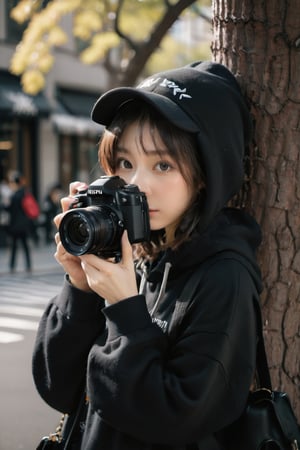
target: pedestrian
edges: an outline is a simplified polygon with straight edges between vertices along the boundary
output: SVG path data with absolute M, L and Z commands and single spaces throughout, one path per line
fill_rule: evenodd
M 60 207 L 60 200 L 62 196 L 62 189 L 60 183 L 56 183 L 52 186 L 51 186 L 45 197 L 43 204 L 43 212 L 45 219 L 44 225 L 45 227 L 45 240 L 46 244 L 53 243 L 54 239 L 54 235 L 55 233 L 53 220 L 55 216 L 59 213 Z
M 12 194 L 11 190 L 8 183 L 6 179 L 2 179 L 0 182 L 0 247 L 6 247 L 7 243 L 7 232 L 9 221 L 9 214 L 7 210 L 7 208 L 10 202 L 10 198 Z
M 243 210 L 228 207 L 228 202 L 242 186 L 244 150 L 251 136 L 251 119 L 236 79 L 226 67 L 214 62 L 197 62 L 190 65 L 151 76 L 135 88 L 115 88 L 100 97 L 93 109 L 92 119 L 106 127 L 99 148 L 99 160 L 107 175 L 117 175 L 130 184 L 135 184 L 146 195 L 149 211 L 151 234 L 149 241 L 131 246 L 125 232 L 122 237 L 122 253 L 120 261 L 91 254 L 76 256 L 67 252 L 56 233 L 56 258 L 67 274 L 61 292 L 48 305 L 40 323 L 33 356 L 33 375 L 39 393 L 50 406 L 66 413 L 74 413 L 84 385 L 87 397 L 85 418 L 81 420 L 81 443 L 73 448 L 84 450 L 222 450 L 222 430 L 237 419 L 245 406 L 255 372 L 256 348 L 256 328 L 254 302 L 261 289 L 261 278 L 255 255 L 261 239 L 260 229 L 255 220 Z M 84 183 L 79 181 L 70 184 L 70 195 L 62 200 L 63 210 L 67 210 Z M 55 218 L 57 227 L 61 222 L 63 213 Z M 191 287 L 191 276 L 198 278 Z
M 10 272 L 15 272 L 17 257 L 18 246 L 21 245 L 24 253 L 25 267 L 27 272 L 31 272 L 32 267 L 30 246 L 28 241 L 32 231 L 32 222 L 25 212 L 22 204 L 26 189 L 26 185 L 24 176 L 18 172 L 12 172 L 9 176 L 9 186 L 12 192 L 9 205 L 6 208 L 9 214 L 9 219 L 8 232 L 11 242 L 10 259 L 9 264 Z

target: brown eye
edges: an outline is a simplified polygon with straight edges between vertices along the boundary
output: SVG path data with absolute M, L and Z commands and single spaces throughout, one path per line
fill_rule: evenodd
M 130 169 L 132 168 L 132 164 L 128 160 L 124 159 L 119 159 L 117 162 L 117 168 L 122 169 Z

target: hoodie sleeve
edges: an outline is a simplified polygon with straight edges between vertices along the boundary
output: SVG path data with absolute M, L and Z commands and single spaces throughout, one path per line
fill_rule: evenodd
M 65 413 L 70 412 L 76 405 L 84 387 L 88 354 L 95 339 L 104 331 L 105 319 L 101 311 L 105 302 L 95 294 L 83 292 L 71 286 L 66 279 L 59 295 L 50 301 L 40 321 L 33 353 L 33 376 L 38 391 L 42 398 L 52 407 Z
M 96 342 L 89 355 L 88 389 L 92 407 L 104 421 L 114 428 L 143 441 L 171 445 L 192 442 L 219 430 L 237 418 L 243 409 L 254 372 L 256 332 L 254 310 L 252 297 L 256 291 L 248 272 L 239 262 L 226 260 L 215 264 L 201 279 L 198 290 L 175 338 L 171 340 L 151 319 L 143 295 L 131 298 L 105 308 L 108 336 L 105 345 Z

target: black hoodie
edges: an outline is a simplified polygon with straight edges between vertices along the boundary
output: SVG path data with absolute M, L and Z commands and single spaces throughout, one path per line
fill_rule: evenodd
M 107 125 L 115 112 L 115 107 L 133 96 L 138 96 L 149 102 L 174 123 L 179 105 L 181 109 L 180 120 L 185 128 L 195 128 L 207 176 L 207 199 L 203 213 L 203 228 L 175 251 L 167 249 L 152 265 L 138 269 L 143 271 L 139 295 L 108 306 L 96 294 L 80 292 L 66 281 L 60 294 L 50 302 L 40 322 L 33 357 L 33 374 L 38 391 L 49 405 L 63 412 L 73 412 L 86 385 L 89 400 L 80 450 L 222 450 L 223 446 L 218 437 L 221 430 L 238 418 L 244 407 L 255 370 L 256 348 L 256 328 L 254 302 L 261 290 L 261 278 L 254 254 L 261 239 L 259 227 L 254 220 L 242 211 L 223 208 L 225 203 L 238 189 L 242 180 L 242 164 L 244 145 L 249 136 L 250 120 L 235 81 L 226 68 L 214 63 L 197 63 L 191 66 L 162 74 L 137 90 L 130 88 L 111 91 L 100 99 L 94 110 L 94 119 Z M 189 278 L 196 273 L 198 278 L 193 296 L 185 298 Z M 187 102 L 185 107 L 171 96 L 179 90 L 186 93 Z
M 60 295 L 51 301 L 41 321 L 34 354 L 33 373 L 38 390 L 49 405 L 63 412 L 71 412 L 78 401 L 83 382 L 86 376 L 89 401 L 87 418 L 81 450 L 187 449 L 188 445 L 197 442 L 200 450 L 215 450 L 223 448 L 215 439 L 217 432 L 237 418 L 243 409 L 254 372 L 255 363 L 256 331 L 253 300 L 260 293 L 260 273 L 255 261 L 254 251 L 260 240 L 260 233 L 255 221 L 242 212 L 228 209 L 221 212 L 204 235 L 199 235 L 176 252 L 168 251 L 150 270 L 143 294 L 107 307 L 97 295 L 80 292 L 66 282 Z M 196 268 L 199 273 L 199 286 L 183 317 L 179 318 L 180 326 L 175 328 L 172 318 L 176 302 L 189 276 Z M 168 278 L 153 316 L 149 314 L 157 300 L 167 262 L 171 264 Z

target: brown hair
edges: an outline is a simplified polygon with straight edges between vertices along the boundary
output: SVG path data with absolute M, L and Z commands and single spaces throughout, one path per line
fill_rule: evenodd
M 199 214 L 204 194 L 205 176 L 201 164 L 199 151 L 197 144 L 196 135 L 189 133 L 174 126 L 151 107 L 145 103 L 137 100 L 131 100 L 122 105 L 117 112 L 111 124 L 104 132 L 100 144 L 98 153 L 100 165 L 107 174 L 114 174 L 116 170 L 116 151 L 118 143 L 123 131 L 132 123 L 137 122 L 139 135 L 139 139 L 141 146 L 146 153 L 147 151 L 143 144 L 143 130 L 146 123 L 149 124 L 154 145 L 155 145 L 155 135 L 154 131 L 157 131 L 162 141 L 168 150 L 171 157 L 177 162 L 180 171 L 187 183 L 191 185 L 192 190 L 194 193 L 194 201 L 178 225 L 175 231 L 175 239 L 171 242 L 166 242 L 164 230 L 152 231 L 150 242 L 137 245 L 136 249 L 139 256 L 153 258 L 158 253 L 167 247 L 176 248 L 184 241 L 188 239 L 196 228 L 199 221 Z

